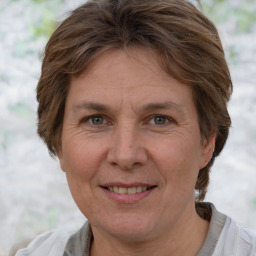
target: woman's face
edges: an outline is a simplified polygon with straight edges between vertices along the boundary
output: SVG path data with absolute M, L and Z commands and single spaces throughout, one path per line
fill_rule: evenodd
M 185 222 L 194 214 L 194 189 L 199 169 L 205 166 L 211 155 L 210 142 L 202 142 L 198 122 L 197 113 L 193 100 L 191 87 L 177 81 L 165 73 L 159 66 L 155 56 L 151 51 L 139 49 L 131 49 L 126 52 L 122 50 L 114 50 L 103 53 L 92 62 L 87 70 L 80 77 L 72 79 L 70 89 L 66 103 L 62 135 L 62 149 L 59 155 L 61 166 L 66 173 L 69 186 L 75 201 L 82 212 L 89 220 L 94 231 L 110 235 L 119 239 L 134 240 L 147 239 L 166 234 L 171 230 Z

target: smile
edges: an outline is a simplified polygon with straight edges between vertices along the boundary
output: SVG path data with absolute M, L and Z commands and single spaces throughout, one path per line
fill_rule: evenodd
M 113 184 L 105 184 L 100 186 L 108 197 L 112 200 L 113 200 L 119 204 L 131 204 L 136 203 L 149 196 L 157 186 L 158 185 L 138 184 L 120 184 L 114 183 L 116 184 L 111 183 Z
M 152 188 L 156 186 L 149 187 L 145 186 L 144 186 L 128 187 L 130 188 L 123 187 L 114 186 L 110 187 L 103 187 L 106 189 L 113 192 L 120 194 L 135 194 L 152 189 Z

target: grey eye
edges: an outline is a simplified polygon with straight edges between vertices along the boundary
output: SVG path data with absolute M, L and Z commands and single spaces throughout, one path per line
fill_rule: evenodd
M 105 124 L 106 120 L 101 116 L 94 116 L 92 117 L 88 120 L 90 124 L 91 123 L 93 125 L 100 125 Z
M 154 119 L 154 123 L 158 125 L 162 125 L 166 124 L 167 120 L 168 121 L 166 117 L 164 116 L 155 116 Z
M 154 125 L 163 125 L 167 124 L 170 120 L 171 119 L 165 116 L 160 115 L 156 115 L 154 116 L 150 119 L 149 124 Z

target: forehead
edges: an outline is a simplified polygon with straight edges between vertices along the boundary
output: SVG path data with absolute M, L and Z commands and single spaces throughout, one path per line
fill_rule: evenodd
M 93 60 L 85 71 L 78 77 L 73 77 L 71 81 L 71 86 L 68 97 L 76 101 L 75 106 L 85 106 L 84 102 L 89 102 L 93 99 L 104 105 L 109 105 L 124 102 L 135 105 L 152 105 L 162 103 L 166 105 L 179 106 L 185 105 L 192 101 L 192 96 L 191 87 L 176 80 L 169 75 L 160 67 L 157 54 L 153 50 L 140 49 L 136 48 L 127 50 L 110 50 L 103 53 Z
M 143 77 L 146 79 L 150 77 L 155 79 L 159 78 L 164 79 L 169 79 L 169 75 L 160 67 L 160 56 L 155 50 L 135 47 L 132 48 L 120 49 L 112 49 L 104 51 L 91 61 L 84 72 L 79 76 L 80 78 L 87 77 L 87 79 L 91 77 L 99 77 L 99 78 L 105 74 L 109 74 L 115 72 L 114 76 L 108 76 L 107 79 L 108 81 L 112 79 L 121 81 L 123 79 L 127 72 L 133 72 L 134 78 L 138 77 L 142 80 L 143 75 L 141 75 L 146 73 L 148 75 Z M 73 77 L 72 80 L 77 79 Z

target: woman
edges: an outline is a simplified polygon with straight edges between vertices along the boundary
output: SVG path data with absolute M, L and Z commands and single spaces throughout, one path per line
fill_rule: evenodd
M 109 255 L 225 255 L 256 255 L 256 237 L 253 232 L 239 226 L 228 217 L 218 212 L 213 205 L 201 202 L 205 196 L 209 179 L 209 172 L 216 156 L 220 154 L 226 141 L 231 123 L 227 108 L 227 104 L 232 91 L 232 83 L 219 36 L 213 24 L 191 4 L 182 0 L 91 0 L 74 11 L 57 29 L 50 39 L 46 47 L 41 76 L 37 87 L 38 111 L 38 133 L 46 144 L 51 154 L 58 157 L 62 169 L 66 174 L 70 190 L 77 205 L 89 221 L 78 231 L 72 235 L 55 232 L 47 232 L 35 239 L 28 248 L 20 250 L 16 255 L 84 255 L 88 256 Z

